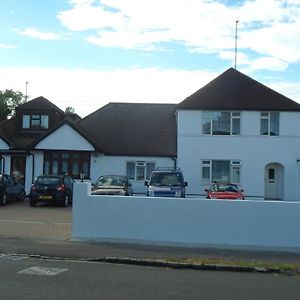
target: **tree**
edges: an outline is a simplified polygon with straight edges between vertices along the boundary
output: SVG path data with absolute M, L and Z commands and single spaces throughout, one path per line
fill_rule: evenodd
M 74 115 L 75 113 L 75 109 L 73 107 L 69 106 L 67 108 L 66 106 L 65 113 L 65 114 L 70 115 Z
M 66 106 L 65 112 L 64 112 L 66 116 L 71 117 L 69 118 L 74 119 L 72 120 L 76 122 L 82 119 L 81 118 L 77 113 L 76 113 L 74 108 L 70 106 L 68 106 L 67 108 Z
M 8 119 L 8 117 L 11 117 L 15 115 L 16 108 L 27 101 L 26 97 L 20 92 L 19 91 L 15 91 L 11 89 L 7 89 L 4 91 L 0 91 L 0 121 L 2 121 Z

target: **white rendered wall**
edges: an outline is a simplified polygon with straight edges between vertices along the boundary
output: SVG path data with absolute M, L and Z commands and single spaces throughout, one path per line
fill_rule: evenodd
M 7 143 L 2 139 L 0 137 L 0 149 L 9 149 L 9 147 Z
M 72 240 L 79 240 L 122 241 L 187 245 L 241 246 L 248 247 L 270 247 L 290 249 L 300 247 L 300 202 L 278 202 L 211 200 L 191 198 L 181 199 L 167 198 L 108 196 L 90 196 L 91 185 L 87 183 L 75 183 L 74 190 L 72 224 Z
M 189 184 L 187 193 L 196 194 L 204 194 L 204 189 L 207 187 L 201 183 L 201 160 L 240 160 L 242 164 L 241 169 L 241 184 L 245 191 L 246 195 L 256 197 L 264 197 L 265 179 L 265 168 L 267 164 L 276 163 L 283 165 L 283 174 L 284 178 L 283 187 L 284 198 L 288 201 L 300 201 L 300 185 L 299 168 L 297 161 L 300 157 L 300 130 L 298 125 L 300 122 L 300 113 L 280 112 L 280 136 L 273 137 L 265 136 L 260 136 L 260 112 L 241 112 L 241 135 L 237 136 L 218 136 L 202 135 L 202 128 L 201 111 L 178 111 L 178 164 L 183 170 L 185 177 Z
M 91 144 L 85 139 L 76 131 L 66 123 L 59 128 L 36 145 L 35 149 L 41 149 L 62 150 L 66 150 L 87 151 L 93 151 L 95 150 Z
M 30 153 L 32 154 L 26 156 L 26 160 L 25 181 L 25 185 L 24 187 L 27 194 L 29 193 L 31 185 L 32 185 L 34 178 L 38 176 L 43 174 L 43 152 L 41 151 L 34 151 Z M 5 162 L 6 168 L 5 172 L 10 175 L 10 160 L 11 162 L 10 156 L 6 157 L 5 158 Z
M 4 159 L 3 161 L 4 167 L 4 173 L 9 174 L 10 174 L 11 164 L 11 156 L 9 155 L 2 155 Z
M 114 175 L 112 174 L 121 175 L 126 175 L 127 162 L 132 161 L 140 161 L 151 162 L 155 163 L 155 167 L 174 167 L 174 162 L 171 158 L 151 157 L 144 157 L 136 156 L 138 157 L 128 156 L 108 156 L 101 154 L 93 154 L 91 160 L 91 181 L 94 182 L 102 175 Z M 133 185 L 133 189 L 134 193 L 146 193 L 147 189 L 144 184 L 144 180 L 142 181 L 130 180 Z

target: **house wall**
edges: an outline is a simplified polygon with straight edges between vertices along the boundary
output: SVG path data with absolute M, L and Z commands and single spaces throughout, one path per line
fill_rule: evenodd
M 155 243 L 189 245 L 211 245 L 219 247 L 226 246 L 262 247 L 293 249 L 300 247 L 300 241 L 299 237 L 300 231 L 300 202 L 255 201 L 239 200 L 235 201 L 219 200 L 209 200 L 197 198 L 182 199 L 174 198 L 156 198 L 141 196 L 128 197 L 122 196 L 90 196 L 90 183 L 75 183 L 74 190 L 72 224 L 72 240 L 93 240 L 116 241 L 142 243 Z
M 9 147 L 5 141 L 0 138 L 0 149 L 9 149 Z
M 241 134 L 238 136 L 208 136 L 202 134 L 202 128 L 201 111 L 178 111 L 178 164 L 183 170 L 185 177 L 189 184 L 187 193 L 194 194 L 204 194 L 204 189 L 209 187 L 201 183 L 202 175 L 201 160 L 241 160 L 241 185 L 244 189 L 247 197 L 264 197 L 265 183 L 265 168 L 268 163 L 277 163 L 283 166 L 283 192 L 285 200 L 296 201 L 300 201 L 300 187 L 299 168 L 297 161 L 300 157 L 300 131 L 298 125 L 300 121 L 300 113 L 290 112 L 280 112 L 280 136 L 260 136 L 260 112 L 249 112 L 245 111 L 241 112 Z
M 174 161 L 170 158 L 151 157 L 129 156 L 109 156 L 97 153 L 92 155 L 91 162 L 91 181 L 94 182 L 102 175 L 110 175 L 115 174 L 122 175 L 126 175 L 126 166 L 127 162 L 132 161 L 137 161 L 154 162 L 156 167 L 174 167 Z M 146 193 L 147 189 L 144 184 L 145 180 L 139 181 L 131 180 L 132 186 L 133 184 L 133 189 L 134 193 Z
M 26 160 L 25 181 L 25 186 L 24 186 L 26 194 L 28 194 L 31 186 L 35 177 L 39 175 L 43 174 L 43 152 L 41 151 L 32 151 L 31 154 L 26 156 Z M 6 167 L 5 173 L 10 174 L 11 161 L 11 157 L 6 155 L 5 159 L 5 163 Z
M 26 173 L 25 190 L 28 195 L 32 183 L 34 178 L 42 174 L 43 174 L 44 154 L 44 150 L 55 150 L 78 151 L 93 151 L 95 150 L 91 144 L 69 125 L 65 124 L 59 128 L 36 145 L 35 151 L 30 152 L 33 154 L 27 156 L 26 163 Z
M 3 165 L 2 167 L 4 169 L 4 173 L 6 174 L 10 174 L 11 159 L 10 155 L 2 155 L 3 159 L 2 161 Z M 2 168 L 1 170 L 2 173 Z
M 61 150 L 70 150 L 91 151 L 95 151 L 94 147 L 76 131 L 68 125 L 66 124 L 59 128 L 36 145 L 35 149 Z

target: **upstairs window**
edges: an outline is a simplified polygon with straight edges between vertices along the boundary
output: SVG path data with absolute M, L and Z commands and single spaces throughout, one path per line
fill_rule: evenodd
M 48 115 L 43 115 L 36 114 L 32 115 L 23 115 L 23 120 L 22 127 L 23 129 L 44 130 L 49 128 L 49 119 Z
M 261 135 L 276 136 L 280 135 L 279 134 L 279 112 L 262 112 L 261 115 Z
M 202 113 L 202 126 L 203 134 L 212 135 L 239 135 L 240 133 L 240 112 L 212 112 L 208 111 Z

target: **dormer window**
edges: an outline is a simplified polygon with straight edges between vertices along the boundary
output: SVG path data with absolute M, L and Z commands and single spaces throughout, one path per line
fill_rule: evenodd
M 44 130 L 49 128 L 49 117 L 48 115 L 44 115 L 34 114 L 32 115 L 23 115 L 23 119 L 22 128 L 25 129 L 40 130 Z

